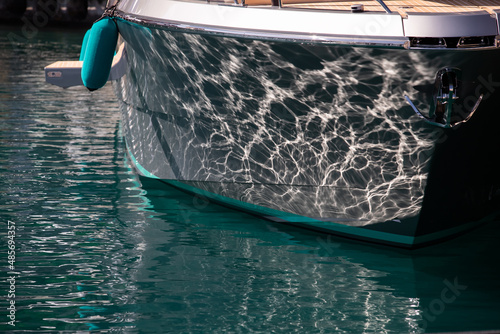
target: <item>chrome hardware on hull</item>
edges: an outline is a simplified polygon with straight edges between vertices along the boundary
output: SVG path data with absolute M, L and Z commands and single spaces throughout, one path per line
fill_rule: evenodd
M 437 72 L 435 82 L 434 102 L 430 107 L 429 116 L 425 116 L 415 105 L 406 94 L 405 98 L 417 115 L 425 120 L 429 123 L 439 127 L 450 128 L 468 121 L 474 114 L 482 100 L 483 94 L 480 95 L 474 106 L 471 110 L 462 120 L 453 122 L 451 121 L 453 112 L 453 106 L 456 100 L 458 100 L 457 90 L 459 85 L 461 70 L 457 68 L 443 68 Z

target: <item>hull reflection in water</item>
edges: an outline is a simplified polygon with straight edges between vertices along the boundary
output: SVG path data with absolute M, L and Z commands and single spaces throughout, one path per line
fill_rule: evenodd
M 303 331 L 307 332 L 388 333 L 409 333 L 467 331 L 497 328 L 498 298 L 500 291 L 497 280 L 500 267 L 491 265 L 500 259 L 496 244 L 500 230 L 494 223 L 446 243 L 412 251 L 407 251 L 358 243 L 328 235 L 320 235 L 280 224 L 273 224 L 209 203 L 198 197 L 185 194 L 158 181 L 141 177 L 141 188 L 148 190 L 143 194 L 150 204 L 140 235 L 144 240 L 140 266 L 133 279 L 147 287 L 147 292 L 134 298 L 138 329 L 153 331 L 163 325 L 173 332 L 187 332 L 209 327 L 211 332 L 234 331 L 243 328 L 248 332 L 271 331 L 276 328 L 281 332 Z
M 176 187 L 272 220 L 359 239 L 412 248 L 444 239 L 473 227 L 491 217 L 499 208 L 499 178 L 494 161 L 500 142 L 496 128 L 500 117 L 496 111 L 500 71 L 493 65 L 500 52 L 495 48 L 456 50 L 379 48 L 313 43 L 300 43 L 285 39 L 254 39 L 188 31 L 143 20 L 123 12 L 116 22 L 126 51 L 128 66 L 127 73 L 114 85 L 122 107 L 124 133 L 132 160 L 142 175 L 161 179 Z M 427 117 L 421 110 L 429 110 Z

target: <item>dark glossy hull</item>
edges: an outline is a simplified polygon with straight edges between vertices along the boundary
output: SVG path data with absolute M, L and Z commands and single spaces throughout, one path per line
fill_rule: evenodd
M 417 247 L 455 235 L 493 217 L 500 206 L 500 179 L 496 159 L 500 148 L 498 102 L 500 83 L 500 69 L 495 65 L 499 50 L 408 50 L 400 48 L 377 48 L 237 38 L 191 33 L 153 26 L 143 27 L 118 19 L 119 30 L 125 45 L 129 67 L 127 73 L 115 85 L 123 113 L 123 128 L 130 154 L 139 171 L 146 176 L 161 179 L 172 185 L 269 219 L 355 238 L 410 248 Z M 474 106 L 481 95 L 483 100 L 469 121 L 449 129 L 435 126 L 417 116 L 405 99 L 406 94 L 420 110 L 427 110 L 434 97 L 433 87 L 437 71 L 444 68 L 457 68 L 461 70 L 459 97 L 454 117 L 459 117 Z

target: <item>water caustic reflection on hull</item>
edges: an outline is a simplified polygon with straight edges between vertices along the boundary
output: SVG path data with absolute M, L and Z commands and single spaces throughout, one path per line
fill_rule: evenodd
M 127 49 L 129 71 L 115 87 L 123 105 L 125 131 L 131 155 L 149 175 L 168 180 L 179 180 L 189 186 L 244 203 L 277 210 L 323 222 L 331 222 L 389 232 L 400 222 L 409 221 L 398 233 L 411 237 L 436 232 L 466 221 L 461 215 L 466 211 L 474 212 L 466 217 L 477 219 L 484 203 L 472 209 L 459 201 L 464 192 L 457 184 L 472 186 L 468 191 L 477 192 L 473 179 L 476 174 L 488 179 L 495 198 L 498 179 L 493 172 L 490 158 L 466 160 L 466 156 L 482 154 L 482 141 L 499 142 L 490 132 L 485 132 L 496 116 L 489 114 L 457 129 L 440 129 L 417 118 L 404 99 L 405 92 L 421 109 L 433 96 L 421 87 L 432 87 L 439 69 L 451 64 L 461 67 L 474 66 L 475 73 L 463 71 L 461 96 L 475 96 L 468 85 L 479 72 L 486 78 L 491 68 L 474 63 L 478 54 L 439 53 L 435 51 L 417 52 L 272 42 L 186 34 L 160 29 L 145 29 L 119 20 L 119 28 Z M 454 186 L 453 191 L 437 203 L 439 219 L 419 220 L 426 187 L 441 189 L 444 179 Z M 436 165 L 436 142 L 448 165 L 459 163 L 459 168 L 442 168 Z M 429 171 L 436 186 L 427 184 Z M 485 108 L 491 108 L 491 99 L 483 101 Z M 436 203 L 428 193 L 430 209 Z M 454 212 L 450 217 L 443 217 L 442 212 Z M 372 225 L 389 221 L 391 225 Z M 163 72 L 155 72 L 155 68 L 165 68 Z

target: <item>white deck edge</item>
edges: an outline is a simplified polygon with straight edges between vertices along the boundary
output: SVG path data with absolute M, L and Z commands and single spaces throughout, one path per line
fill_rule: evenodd
M 368 12 L 362 13 L 336 12 L 320 10 L 283 9 L 256 7 L 247 7 L 178 1 L 172 0 L 162 0 L 134 1 L 126 0 L 120 2 L 117 9 L 124 13 L 154 19 L 172 21 L 189 25 L 217 27 L 221 29 L 233 29 L 242 31 L 255 32 L 259 31 L 290 34 L 297 33 L 312 35 L 339 35 L 389 37 L 404 37 L 402 18 L 398 13 Z
M 312 40 L 328 40 L 328 36 L 340 36 L 361 39 L 400 39 L 408 37 L 462 37 L 499 35 L 499 14 L 492 15 L 485 11 L 461 13 L 410 13 L 404 18 L 398 13 L 370 12 L 354 13 L 346 11 L 317 10 L 309 9 L 266 7 L 247 7 L 200 2 L 192 2 L 173 0 L 120 0 L 117 10 L 125 15 L 136 16 L 150 22 L 170 22 L 178 28 L 197 29 L 240 35 L 251 37 L 265 36 L 307 36 Z

